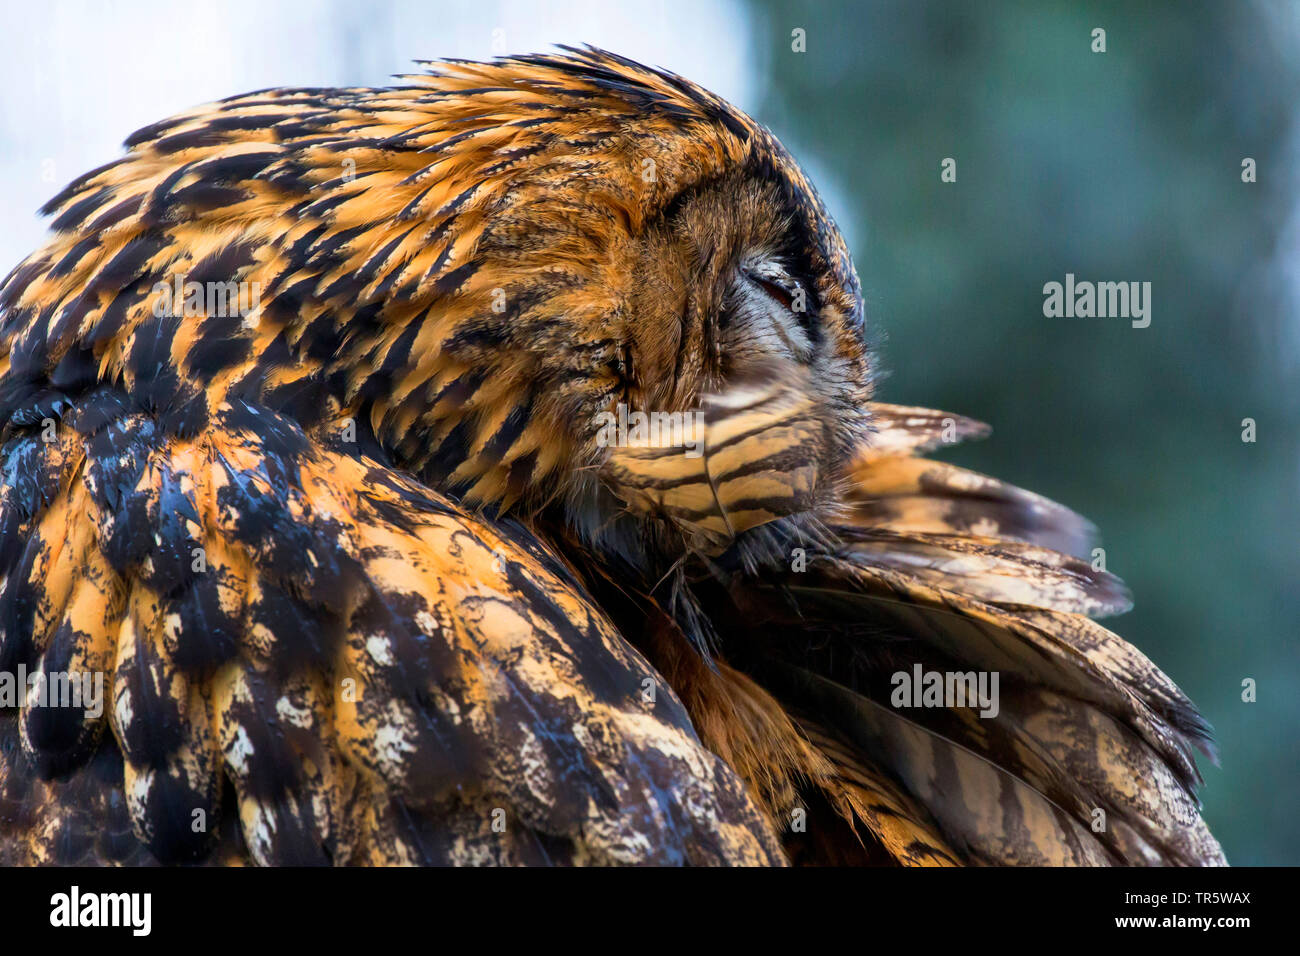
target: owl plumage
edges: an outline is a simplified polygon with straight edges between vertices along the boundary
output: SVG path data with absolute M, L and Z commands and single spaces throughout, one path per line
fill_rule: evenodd
M 1208 728 L 1174 684 L 1132 647 L 1088 618 L 1127 609 L 1124 586 L 1082 560 L 1090 526 L 1062 506 L 920 454 L 985 429 L 956 415 L 875 403 L 858 281 L 844 243 L 809 182 L 769 131 L 692 82 L 592 48 L 485 63 L 442 62 L 387 89 L 275 89 L 224 100 L 136 132 L 125 157 L 78 179 L 47 205 L 54 235 L 0 285 L 0 672 L 105 674 L 103 714 L 25 700 L 0 708 L 0 862 L 517 863 L 1215 863 L 1223 856 L 1199 816 L 1193 746 L 1210 753 Z M 928 670 L 998 672 L 1002 688 L 996 717 L 955 705 L 906 711 L 890 704 L 892 677 L 921 664 Z M 676 441 L 605 441 L 597 424 L 629 409 L 679 416 Z

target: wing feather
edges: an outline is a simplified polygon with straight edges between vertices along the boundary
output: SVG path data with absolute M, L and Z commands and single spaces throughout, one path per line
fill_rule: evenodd
M 190 438 L 163 434 L 144 413 L 126 413 L 78 432 L 66 421 L 59 434 L 83 454 L 62 453 L 61 491 L 31 522 L 31 558 L 4 581 L 4 598 L 34 604 L 4 636 L 3 649 L 38 669 L 82 663 L 110 671 L 106 725 L 121 755 L 120 791 L 136 837 L 160 861 L 204 859 L 228 836 L 221 817 L 234 816 L 247 854 L 259 863 L 528 861 L 544 853 L 579 862 L 771 863 L 783 859 L 779 845 L 733 773 L 702 746 L 674 692 L 623 639 L 538 540 L 520 540 L 525 531 L 470 516 L 417 483 L 368 460 L 328 450 L 269 409 L 227 407 L 203 432 Z M 78 782 L 102 725 L 80 713 L 68 728 L 43 722 L 44 710 L 20 709 L 18 753 L 5 758 L 28 765 L 5 783 L 27 789 L 7 796 L 29 814 Z M 49 826 L 23 830 L 7 815 L 0 824 L 1 855 L 43 859 L 74 823 L 54 813 Z M 222 806 L 225 780 L 233 786 L 234 806 Z M 43 578 L 69 580 L 68 587 L 40 588 Z
M 1092 541 L 1092 527 L 1068 509 L 988 477 L 911 456 L 943 442 L 941 434 L 978 435 L 983 430 L 940 412 L 887 406 L 876 409 L 878 438 L 851 470 L 846 494 L 854 507 L 829 529 L 837 541 L 784 573 L 759 573 L 728 589 L 747 627 L 767 639 L 747 638 L 741 663 L 787 706 L 841 744 L 834 762 L 864 768 L 925 810 L 957 859 L 988 863 L 1043 864 L 1216 864 L 1223 854 L 1202 821 L 1194 791 L 1201 781 L 1192 750 L 1214 757 L 1209 727 L 1179 688 L 1134 647 L 1086 616 L 1121 613 L 1130 603 L 1121 581 L 1062 551 L 1078 552 Z M 995 706 L 982 713 L 974 702 L 945 700 L 923 708 L 894 698 L 898 674 L 912 675 L 915 668 L 944 673 L 995 675 L 1001 680 Z

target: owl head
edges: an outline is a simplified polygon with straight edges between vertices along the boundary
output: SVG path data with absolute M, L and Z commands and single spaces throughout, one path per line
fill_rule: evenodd
M 833 506 L 837 474 L 864 438 L 871 375 L 859 285 L 843 240 L 809 181 L 771 133 L 712 94 L 681 78 L 608 53 L 589 49 L 471 64 L 441 64 L 421 80 L 441 115 L 427 147 L 463 186 L 438 189 L 447 219 L 475 236 L 457 266 L 463 273 L 448 300 L 461 317 L 443 343 L 445 354 L 511 382 L 502 406 L 478 417 L 497 429 L 527 394 L 529 411 L 508 449 L 502 440 L 483 458 L 484 433 L 469 442 L 470 454 L 442 460 L 433 479 L 452 483 L 471 502 L 563 500 L 568 516 L 592 538 L 652 537 L 669 551 L 694 548 L 717 554 L 748 529 Z M 527 482 L 511 482 L 531 428 L 545 450 L 528 463 Z M 417 468 L 426 465 L 431 443 L 409 440 Z

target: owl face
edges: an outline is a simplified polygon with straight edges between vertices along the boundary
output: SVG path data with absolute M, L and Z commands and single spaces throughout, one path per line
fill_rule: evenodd
M 677 454 L 650 435 L 645 449 L 613 450 L 604 473 L 615 494 L 642 515 L 668 521 L 683 531 L 687 546 L 718 552 L 751 527 L 833 506 L 835 478 L 864 438 L 871 369 L 863 331 L 861 298 L 840 237 L 812 194 L 796 187 L 774 163 L 755 162 L 688 191 L 670 202 L 662 218 L 640 238 L 631 274 L 638 278 L 629 302 L 627 382 L 624 398 L 630 408 L 696 415 L 698 444 Z

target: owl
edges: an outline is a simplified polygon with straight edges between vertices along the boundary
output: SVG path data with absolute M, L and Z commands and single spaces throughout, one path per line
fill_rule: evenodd
M 1224 857 L 1198 812 L 1195 749 L 1213 757 L 1209 728 L 1183 692 L 1139 651 L 1091 619 L 1128 609 L 1124 585 L 1089 562 L 1091 526 L 1057 503 L 923 455 L 987 429 L 958 415 L 876 401 L 862 298 L 847 246 L 806 176 L 768 130 L 691 81 L 591 47 L 549 54 L 433 63 L 385 88 L 272 89 L 215 102 L 135 132 L 124 156 L 77 179 L 46 205 L 53 233 L 0 285 L 0 864 L 933 864 L 1216 864 Z

